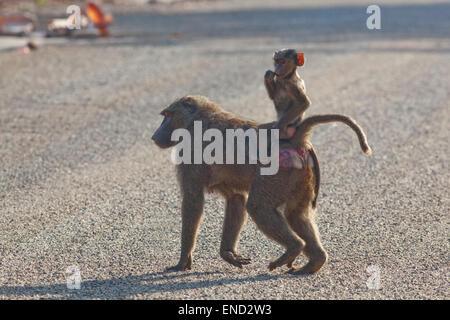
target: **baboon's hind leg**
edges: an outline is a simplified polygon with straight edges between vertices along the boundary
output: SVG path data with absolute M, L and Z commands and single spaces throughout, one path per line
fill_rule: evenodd
M 288 192 L 287 182 L 287 176 L 279 173 L 278 177 L 274 176 L 268 177 L 264 176 L 260 176 L 255 179 L 252 185 L 247 203 L 247 210 L 250 215 L 261 231 L 267 236 L 286 248 L 285 253 L 277 259 L 269 264 L 269 271 L 286 264 L 291 263 L 299 255 L 303 249 L 305 244 L 303 240 L 291 229 L 284 216 L 276 209 L 285 201 L 284 197 Z
M 318 229 L 314 219 L 314 210 L 309 205 L 308 207 L 298 208 L 294 208 L 287 210 L 286 215 L 290 225 L 295 231 L 306 243 L 303 253 L 306 255 L 309 260 L 305 266 L 301 267 L 297 267 L 290 265 L 287 266 L 291 268 L 289 273 L 296 274 L 308 274 L 317 272 L 327 260 L 327 254 L 321 243 Z

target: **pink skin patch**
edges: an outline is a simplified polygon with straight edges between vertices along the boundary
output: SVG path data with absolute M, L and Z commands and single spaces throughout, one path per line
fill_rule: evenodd
M 287 130 L 287 137 L 290 138 L 293 136 L 296 130 L 296 127 L 288 127 Z
M 297 150 L 290 148 L 284 148 L 280 149 L 279 154 L 279 163 L 280 167 L 287 168 L 292 168 L 305 169 L 308 165 L 308 157 L 309 151 L 305 148 L 301 147 Z M 296 127 L 292 126 L 287 128 L 286 133 L 286 137 L 281 137 L 289 139 L 294 135 L 296 131 Z
M 288 127 L 287 127 L 285 132 L 284 132 L 280 130 L 280 139 L 289 139 L 294 135 L 296 131 L 296 127 L 292 126 Z
M 308 157 L 309 151 L 305 148 L 301 147 L 298 149 L 284 148 L 280 149 L 279 154 L 279 166 L 283 168 L 289 168 L 306 169 L 308 165 Z

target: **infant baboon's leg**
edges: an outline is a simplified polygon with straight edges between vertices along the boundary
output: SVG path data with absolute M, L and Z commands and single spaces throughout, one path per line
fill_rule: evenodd
M 286 197 L 290 190 L 289 182 L 289 171 L 280 172 L 275 176 L 258 176 L 254 181 L 252 185 L 247 203 L 247 210 L 250 215 L 261 231 L 267 236 L 286 248 L 285 253 L 277 259 L 269 264 L 269 270 L 272 270 L 283 265 L 292 262 L 301 252 L 305 244 L 303 240 L 290 228 L 285 217 L 276 209 L 286 201 Z
M 314 219 L 314 210 L 311 206 L 297 208 L 290 208 L 286 210 L 286 216 L 290 225 L 295 231 L 306 243 L 303 253 L 308 257 L 309 261 L 304 267 L 296 267 L 291 265 L 287 265 L 292 268 L 289 272 L 293 274 L 301 274 L 317 272 L 327 260 L 327 254 L 321 243 L 318 229 Z
M 223 259 L 229 263 L 237 267 L 242 268 L 242 266 L 250 263 L 251 259 L 245 258 L 238 253 L 236 249 L 239 235 L 247 218 L 247 213 L 245 209 L 245 196 L 241 194 L 234 194 L 227 198 L 226 201 L 225 216 L 223 228 L 222 239 L 220 249 L 220 254 Z

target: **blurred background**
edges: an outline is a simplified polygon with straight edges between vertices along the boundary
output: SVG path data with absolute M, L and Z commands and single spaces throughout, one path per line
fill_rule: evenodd
M 355 0 L 219 1 L 145 0 L 114 1 L 0 0 L 0 299 L 34 298 L 257 299 L 449 299 L 449 143 L 450 5 L 448 1 L 413 0 L 373 1 Z M 249 218 L 240 240 L 239 251 L 254 262 L 241 271 L 225 263 L 218 255 L 223 218 L 223 201 L 216 195 L 208 195 L 191 273 L 166 274 L 163 269 L 178 262 L 181 222 L 178 186 L 169 151 L 159 150 L 149 139 L 161 121 L 160 110 L 185 94 L 203 94 L 237 115 L 263 122 L 275 120 L 275 110 L 262 85 L 265 71 L 271 68 L 273 50 L 291 47 L 305 53 L 306 63 L 299 71 L 312 103 L 306 114 L 343 113 L 352 116 L 363 127 L 374 152 L 370 158 L 361 153 L 355 135 L 344 125 L 318 126 L 311 137 L 321 163 L 322 181 L 317 220 L 329 261 L 316 276 L 290 277 L 282 269 L 268 273 L 267 264 L 283 250 L 265 237 Z M 80 268 L 82 282 L 80 290 L 69 290 L 66 285 L 70 265 Z M 381 29 L 367 28 L 368 6 L 379 5 Z M 67 29 L 76 19 L 65 12 L 70 4 L 80 6 L 80 29 Z M 366 285 L 373 269 L 380 270 L 380 289 L 371 289 Z M 306 263 L 305 257 L 298 257 L 297 264 Z

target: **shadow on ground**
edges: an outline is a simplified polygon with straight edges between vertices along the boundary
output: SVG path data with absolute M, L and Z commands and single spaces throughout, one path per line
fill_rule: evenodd
M 149 295 L 157 293 L 172 292 L 220 286 L 236 283 L 256 282 L 260 282 L 287 277 L 289 275 L 272 275 L 266 274 L 244 277 L 225 277 L 218 279 L 190 281 L 189 277 L 199 277 L 216 276 L 222 274 L 222 272 L 197 272 L 179 273 L 156 272 L 137 276 L 130 276 L 100 280 L 89 280 L 81 282 L 81 290 L 69 290 L 66 283 L 60 283 L 51 285 L 29 286 L 0 286 L 0 296 L 11 296 L 23 298 L 37 298 L 50 295 L 58 299 L 103 299 L 107 298 L 118 299 L 125 298 L 136 295 Z

